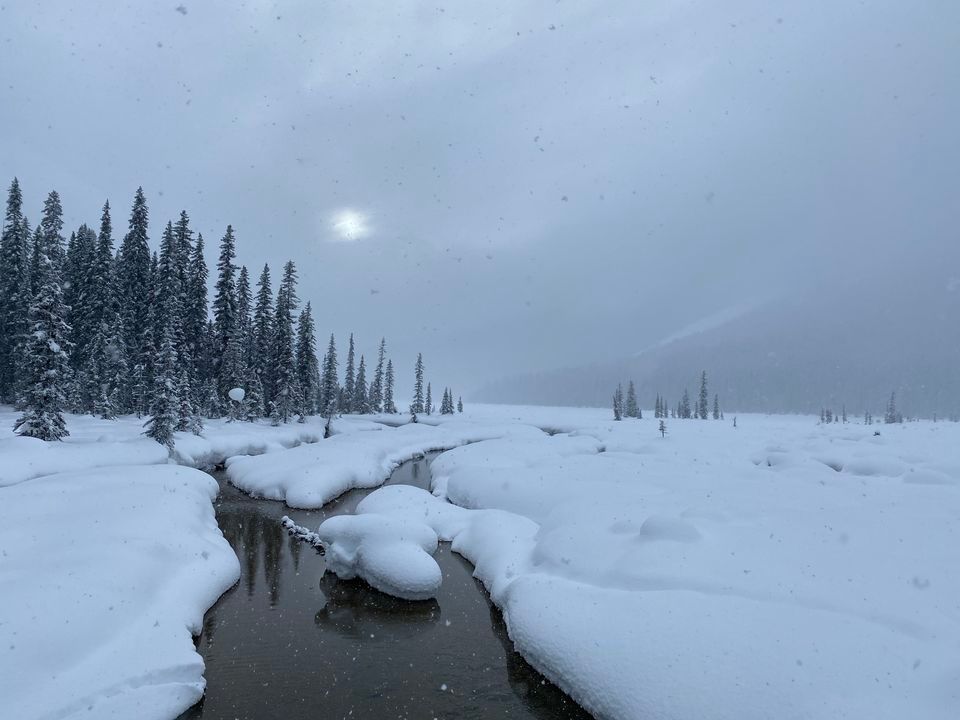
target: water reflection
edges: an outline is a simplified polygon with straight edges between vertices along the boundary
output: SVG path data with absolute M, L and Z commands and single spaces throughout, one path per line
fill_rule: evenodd
M 197 646 L 206 663 L 207 693 L 203 701 L 182 716 L 180 720 L 256 720 L 280 717 L 290 720 L 340 717 L 573 718 L 585 720 L 590 717 L 514 652 L 501 616 L 473 576 L 470 564 L 442 543 L 436 557 L 445 579 L 437 600 L 409 603 L 383 594 L 358 580 L 342 581 L 324 571 L 324 559 L 309 548 L 288 538 L 279 521 L 287 513 L 299 524 L 316 528 L 325 517 L 352 512 L 367 491 L 353 491 L 317 511 L 295 511 L 275 502 L 251 499 L 222 481 L 217 508 L 218 522 L 241 561 L 242 580 L 207 613 Z M 389 482 L 426 486 L 430 478 L 425 460 L 403 464 Z

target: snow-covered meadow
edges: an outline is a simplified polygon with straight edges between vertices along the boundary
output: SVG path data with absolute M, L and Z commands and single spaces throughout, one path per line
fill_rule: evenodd
M 599 718 L 956 718 L 960 705 L 960 424 L 922 422 L 899 425 L 819 424 L 811 417 L 741 415 L 737 421 L 669 421 L 663 438 L 654 419 L 611 421 L 607 410 L 477 406 L 455 417 L 424 416 L 416 426 L 388 427 L 373 417 L 338 420 L 334 437 L 324 441 L 322 421 L 280 427 L 211 421 L 202 438 L 178 434 L 176 461 L 199 468 L 226 462 L 231 482 L 264 496 L 313 507 L 352 487 L 376 487 L 400 461 L 427 450 L 452 448 L 432 462 L 433 493 L 400 485 L 375 490 L 358 505 L 357 518 L 340 516 L 318 528 L 336 572 L 366 577 L 380 590 L 424 598 L 441 581 L 430 554 L 438 538 L 468 559 L 504 615 L 515 647 L 537 668 Z M 213 521 L 213 482 L 197 470 L 167 464 L 158 444 L 142 440 L 138 420 L 103 421 L 70 416 L 68 442 L 41 444 L 8 435 L 13 413 L 0 412 L 0 586 L 0 715 L 15 717 L 173 717 L 202 693 L 202 662 L 190 642 L 206 608 L 237 578 L 237 562 Z

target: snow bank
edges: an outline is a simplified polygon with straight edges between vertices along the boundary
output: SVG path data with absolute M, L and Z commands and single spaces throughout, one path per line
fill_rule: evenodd
M 401 519 L 372 514 L 335 516 L 328 519 L 321 525 L 317 533 L 326 550 L 327 569 L 344 579 L 359 577 L 378 590 L 406 600 L 423 600 L 435 597 L 442 580 L 441 570 L 432 556 L 438 545 L 437 534 L 428 526 L 413 519 Z
M 0 439 L 0 487 L 11 485 L 41 476 L 87 468 L 127 465 L 163 464 L 169 462 L 167 449 L 150 439 L 141 438 L 124 441 L 107 441 L 95 443 L 65 442 L 46 442 L 35 438 L 18 436 Z
M 454 421 L 436 427 L 420 423 L 391 428 L 380 426 L 380 432 L 350 432 L 334 436 L 321 443 L 300 446 L 281 454 L 267 457 L 234 457 L 227 461 L 227 475 L 231 483 L 255 496 L 284 501 L 291 507 L 317 508 L 350 489 L 376 487 L 386 480 L 394 468 L 402 462 L 430 451 L 446 449 L 481 440 L 510 435 L 533 437 L 542 434 L 534 428 L 520 425 L 488 424 Z
M 506 437 L 455 449 L 432 461 L 435 495 L 413 488 L 392 485 L 375 491 L 358 505 L 358 515 L 427 525 L 468 559 L 504 614 L 514 645 L 531 663 L 598 717 L 619 718 L 922 718 L 944 720 L 960 717 L 960 498 L 960 426 L 918 424 L 881 430 L 860 426 L 817 427 L 809 418 L 740 417 L 738 429 L 721 422 L 668 422 L 668 438 L 659 438 L 656 420 L 595 423 L 586 413 L 572 436 Z
M 0 491 L 0 585 L 3 589 L 0 617 L 0 715 L 11 718 L 171 719 L 200 699 L 204 687 L 202 658 L 195 652 L 191 636 L 200 632 L 204 613 L 239 577 L 239 562 L 216 525 L 211 503 L 218 486 L 209 476 L 192 469 L 162 465 L 149 467 L 106 468 L 34 479 Z

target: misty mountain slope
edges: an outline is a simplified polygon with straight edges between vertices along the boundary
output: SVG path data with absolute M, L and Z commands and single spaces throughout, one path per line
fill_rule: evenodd
M 960 282 L 949 277 L 933 282 L 884 283 L 843 290 L 831 287 L 775 301 L 737 316 L 727 322 L 662 344 L 621 360 L 505 378 L 482 387 L 473 398 L 481 401 L 601 406 L 608 405 L 616 383 L 634 380 L 643 407 L 651 407 L 658 392 L 673 406 L 686 388 L 695 396 L 701 369 L 708 372 L 711 394 L 718 393 L 725 410 L 784 412 L 817 412 L 825 405 L 839 411 L 844 403 L 849 413 L 861 414 L 865 409 L 880 416 L 892 389 L 897 391 L 901 409 L 908 414 L 948 416 L 960 412 Z

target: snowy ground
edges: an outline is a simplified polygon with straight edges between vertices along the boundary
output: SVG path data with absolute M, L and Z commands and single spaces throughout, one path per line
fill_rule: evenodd
M 311 507 L 351 487 L 375 487 L 400 461 L 429 449 L 454 448 L 433 461 L 434 494 L 400 485 L 378 489 L 359 504 L 357 516 L 320 527 L 336 571 L 366 577 L 380 589 L 409 597 L 429 597 L 441 581 L 430 554 L 438 537 L 470 560 L 506 619 L 512 640 L 526 658 L 599 718 L 960 718 L 960 424 L 911 423 L 897 426 L 817 425 L 814 418 L 741 415 L 737 422 L 670 421 L 663 439 L 654 420 L 611 422 L 606 410 L 480 406 L 453 418 L 432 416 L 417 425 L 390 429 L 365 418 L 338 421 L 338 435 L 320 443 L 322 421 L 284 426 L 209 423 L 204 438 L 178 436 L 178 462 L 202 467 L 226 461 L 231 479 L 249 491 Z M 0 717 L 173 717 L 203 691 L 202 664 L 190 640 L 206 609 L 237 576 L 237 562 L 216 527 L 210 502 L 216 486 L 200 472 L 172 465 L 139 435 L 139 421 L 71 418 L 69 442 L 42 446 L 10 436 L 13 413 L 0 412 L 0 612 Z

